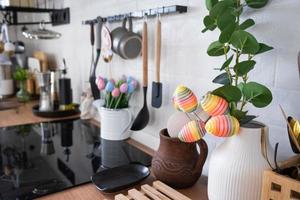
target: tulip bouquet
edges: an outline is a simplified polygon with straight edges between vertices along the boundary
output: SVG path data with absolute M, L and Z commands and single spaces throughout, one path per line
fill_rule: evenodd
M 99 90 L 105 92 L 105 103 L 104 107 L 107 108 L 114 109 L 118 109 L 127 108 L 128 106 L 129 101 L 132 94 L 136 89 L 138 84 L 138 82 L 130 76 L 126 77 L 127 76 L 122 76 L 122 78 L 116 82 L 114 79 L 109 79 L 109 80 L 100 76 L 96 79 L 96 83 Z

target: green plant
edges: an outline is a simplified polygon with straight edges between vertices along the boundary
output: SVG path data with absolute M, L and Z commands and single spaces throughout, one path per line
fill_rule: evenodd
M 243 4 L 241 0 L 206 0 L 206 6 L 209 12 L 207 16 L 204 17 L 203 22 L 206 28 L 201 32 L 212 31 L 219 28 L 220 34 L 218 40 L 211 43 L 207 50 L 209 56 L 225 56 L 225 62 L 217 69 L 222 73 L 213 80 L 214 83 L 222 84 L 223 85 L 212 92 L 212 93 L 225 98 L 230 104 L 230 114 L 238 119 L 241 124 L 249 122 L 257 116 L 247 115 L 248 110 L 245 110 L 245 104 L 250 103 L 257 107 L 261 108 L 270 104 L 272 100 L 272 92 L 265 86 L 255 82 L 249 82 L 249 72 L 254 69 L 256 62 L 254 58 L 258 55 L 273 49 L 273 48 L 263 43 L 259 43 L 253 35 L 245 30 L 255 25 L 255 21 L 251 18 L 241 22 L 240 17 L 247 6 L 251 8 L 260 8 L 266 5 L 268 0 L 246 0 Z
M 14 80 L 20 81 L 21 82 L 27 80 L 28 76 L 28 71 L 26 69 L 19 67 L 17 67 L 17 68 L 13 75 Z

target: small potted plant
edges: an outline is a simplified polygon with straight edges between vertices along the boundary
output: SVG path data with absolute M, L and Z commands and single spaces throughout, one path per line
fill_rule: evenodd
M 101 137 L 108 140 L 123 140 L 129 138 L 130 134 L 129 129 L 132 122 L 132 115 L 129 109 L 129 101 L 132 95 L 137 88 L 138 82 L 133 78 L 129 76 L 127 78 L 124 76 L 119 80 L 117 82 L 113 79 L 106 80 L 108 79 L 99 76 L 96 81 L 96 83 L 100 92 L 104 93 L 104 104 L 98 109 L 100 113 L 101 119 Z
M 25 69 L 21 67 L 18 67 L 14 73 L 13 76 L 14 80 L 16 80 L 18 82 L 19 86 L 19 90 L 16 95 L 19 101 L 22 102 L 26 102 L 30 100 L 30 96 L 28 92 L 27 92 L 25 87 L 26 81 L 28 77 L 28 71 Z

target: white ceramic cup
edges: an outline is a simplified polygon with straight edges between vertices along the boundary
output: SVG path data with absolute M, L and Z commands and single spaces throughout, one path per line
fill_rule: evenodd
M 101 138 L 108 140 L 124 140 L 130 137 L 131 131 L 129 130 L 133 120 L 132 114 L 128 108 L 120 109 L 109 109 L 102 107 L 100 108 L 101 122 Z
M 9 80 L 1 80 L 0 83 L 0 95 L 3 96 L 12 95 L 14 92 L 14 87 L 13 80 L 11 79 L 7 79 Z

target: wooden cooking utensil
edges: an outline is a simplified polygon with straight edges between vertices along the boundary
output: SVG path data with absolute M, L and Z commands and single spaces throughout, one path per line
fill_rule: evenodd
M 162 84 L 160 81 L 160 67 L 161 49 L 161 23 L 160 18 L 161 17 L 157 16 L 156 28 L 155 37 L 155 59 L 156 77 L 156 82 L 155 80 L 152 84 L 152 106 L 156 108 L 162 107 L 161 106 L 162 102 Z
M 144 102 L 143 107 L 138 114 L 132 125 L 131 130 L 136 131 L 144 129 L 147 125 L 149 121 L 149 111 L 147 105 L 147 97 L 148 77 L 148 40 L 147 27 L 147 23 L 148 22 L 144 21 L 143 28 L 142 48 L 143 66 L 143 90 Z

